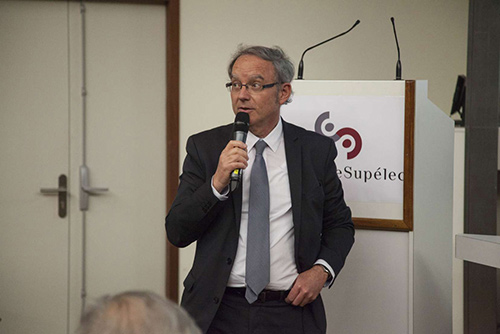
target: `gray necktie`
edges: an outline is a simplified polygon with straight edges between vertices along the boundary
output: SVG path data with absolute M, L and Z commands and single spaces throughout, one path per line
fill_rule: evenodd
M 266 287 L 270 279 L 270 256 L 269 233 L 269 186 L 266 165 L 264 160 L 262 154 L 267 145 L 262 139 L 255 144 L 256 154 L 250 177 L 247 243 L 246 270 L 246 283 L 247 285 L 245 297 L 249 303 L 253 303 L 258 297 L 259 293 Z

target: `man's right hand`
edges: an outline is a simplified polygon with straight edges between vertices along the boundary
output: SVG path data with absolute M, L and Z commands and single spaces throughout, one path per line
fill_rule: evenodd
M 230 180 L 230 173 L 236 169 L 244 169 L 247 167 L 248 163 L 247 145 L 241 141 L 231 140 L 224 149 L 221 154 L 219 158 L 218 165 L 217 169 L 213 177 L 213 186 L 220 194 L 224 188 L 229 184 Z

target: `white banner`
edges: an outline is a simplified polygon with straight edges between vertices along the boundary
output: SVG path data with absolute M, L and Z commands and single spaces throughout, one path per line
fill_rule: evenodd
M 292 103 L 282 106 L 281 116 L 287 121 L 332 138 L 336 143 L 338 154 L 336 161 L 338 174 L 343 185 L 346 202 L 356 205 L 363 203 L 380 203 L 395 204 L 399 207 L 403 203 L 404 155 L 404 96 L 330 96 L 294 95 Z

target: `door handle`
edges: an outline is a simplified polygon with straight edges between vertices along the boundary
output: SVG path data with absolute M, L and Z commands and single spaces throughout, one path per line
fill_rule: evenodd
M 108 191 L 108 188 L 96 187 L 90 187 L 89 184 L 90 183 L 89 178 L 89 169 L 85 164 L 80 167 L 80 211 L 87 211 L 89 206 L 89 195 L 96 195 L 101 194 Z
M 99 188 L 83 186 L 82 184 L 82 190 L 90 194 L 98 194 L 109 191 L 109 188 Z
M 45 195 L 58 195 L 58 215 L 62 218 L 66 217 L 67 213 L 67 175 L 61 174 L 58 179 L 58 188 L 40 188 L 40 192 Z

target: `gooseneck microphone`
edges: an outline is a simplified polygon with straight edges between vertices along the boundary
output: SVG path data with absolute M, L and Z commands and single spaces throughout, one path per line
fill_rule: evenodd
M 243 112 L 239 112 L 236 116 L 233 126 L 233 131 L 232 140 L 236 140 L 245 143 L 246 141 L 247 135 L 249 128 L 249 122 L 250 122 L 248 113 Z M 238 186 L 241 183 L 243 170 L 239 169 L 235 169 L 230 176 L 230 191 L 234 191 Z
M 394 17 L 391 17 L 391 20 L 393 28 L 395 38 L 397 49 L 398 54 L 398 58 L 396 66 L 396 80 L 401 80 L 402 78 L 402 67 L 400 59 L 400 50 L 397 36 L 396 32 L 395 23 Z
M 297 79 L 302 81 L 303 77 L 303 73 L 304 67 L 303 59 L 306 52 L 321 45 L 346 34 L 356 27 L 360 22 L 359 18 L 351 28 L 344 32 L 340 34 L 330 38 L 324 41 L 310 47 L 305 50 L 302 55 L 299 64 L 298 70 L 298 74 Z

